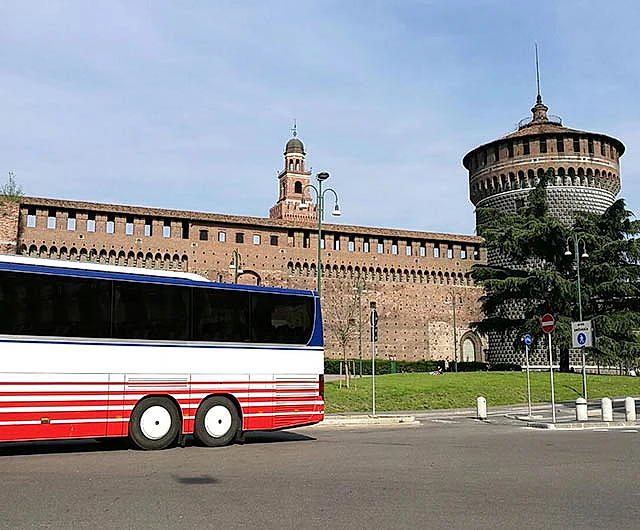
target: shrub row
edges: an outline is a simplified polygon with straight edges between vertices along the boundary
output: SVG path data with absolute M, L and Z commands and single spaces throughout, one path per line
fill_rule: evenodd
M 445 362 L 440 360 L 438 361 L 390 361 L 386 359 L 376 360 L 376 374 L 404 373 L 423 372 L 425 373 L 435 371 L 439 369 L 445 372 Z M 484 371 L 521 371 L 522 367 L 518 364 L 506 363 L 502 363 L 492 364 L 480 362 L 457 362 L 457 371 L 461 372 Z M 338 359 L 325 359 L 324 365 L 326 374 L 340 374 L 340 365 L 342 361 Z M 349 359 L 350 373 L 360 375 L 360 361 L 356 359 Z M 362 359 L 362 375 L 371 375 L 371 359 Z M 454 371 L 454 363 L 450 362 L 447 371 L 451 372 Z

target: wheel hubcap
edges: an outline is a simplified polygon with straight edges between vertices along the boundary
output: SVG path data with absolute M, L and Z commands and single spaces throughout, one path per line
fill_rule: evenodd
M 225 406 L 218 405 L 211 408 L 207 413 L 204 420 L 204 425 L 207 432 L 211 437 L 218 438 L 223 436 L 230 431 L 232 423 L 232 416 L 230 412 Z
M 168 410 L 161 406 L 156 405 L 151 407 L 144 411 L 140 419 L 140 428 L 145 437 L 151 440 L 158 440 L 167 434 L 171 428 L 171 416 Z

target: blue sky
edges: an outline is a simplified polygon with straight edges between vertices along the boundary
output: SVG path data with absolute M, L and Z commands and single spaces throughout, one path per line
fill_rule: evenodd
M 277 198 L 277 175 L 294 118 L 307 152 L 307 167 L 331 173 L 330 185 L 338 192 L 343 213 L 339 223 L 465 234 L 474 234 L 474 214 L 461 157 L 474 147 L 512 131 L 536 101 L 534 41 L 539 47 L 543 101 L 568 127 L 606 133 L 623 141 L 628 149 L 621 161 L 622 193 L 629 208 L 640 216 L 640 62 L 638 58 L 640 2 L 630 1 L 366 0 L 229 1 L 109 0 L 4 0 L 0 5 L 0 116 L 0 183 L 12 170 L 26 195 L 265 217 Z

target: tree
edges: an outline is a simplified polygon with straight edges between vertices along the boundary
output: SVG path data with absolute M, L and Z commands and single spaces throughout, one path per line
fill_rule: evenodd
M 496 334 L 512 341 L 515 349 L 523 334 L 527 333 L 540 340 L 542 336 L 538 318 L 545 313 L 553 313 L 557 322 L 553 340 L 560 351 L 560 369 L 569 370 L 569 351 L 572 346 L 571 322 L 579 319 L 577 288 L 577 272 L 573 256 L 564 254 L 575 233 L 589 251 L 589 258 L 580 262 L 583 319 L 595 322 L 597 341 L 591 353 L 595 359 L 607 360 L 637 357 L 640 346 L 636 331 L 640 329 L 640 312 L 638 287 L 640 283 L 640 248 L 635 238 L 640 231 L 639 223 L 630 219 L 632 214 L 624 208 L 624 199 L 617 200 L 603 215 L 581 214 L 571 228 L 549 213 L 546 192 L 549 175 L 543 176 L 528 196 L 528 206 L 515 214 L 495 209 L 479 209 L 479 234 L 485 238 L 491 265 L 476 265 L 471 275 L 486 289 L 480 303 L 487 318 L 472 325 L 479 332 Z
M 24 195 L 21 186 L 17 185 L 15 179 L 15 173 L 9 170 L 8 177 L 8 182 L 0 187 L 0 199 L 5 201 L 14 202 L 19 202 Z
M 338 344 L 342 352 L 345 369 L 345 384 L 348 389 L 350 382 L 350 376 L 348 362 L 348 348 L 351 343 L 355 341 L 358 335 L 358 301 L 357 296 L 353 290 L 351 285 L 346 282 L 341 282 L 345 285 L 333 285 L 327 282 L 323 291 L 323 304 L 325 328 L 327 332 Z M 354 292 L 352 296 L 344 295 L 345 292 Z

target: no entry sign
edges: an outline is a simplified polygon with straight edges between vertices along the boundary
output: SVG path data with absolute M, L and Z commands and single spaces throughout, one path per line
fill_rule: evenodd
M 555 325 L 555 321 L 554 317 L 550 314 L 544 314 L 540 319 L 540 323 L 542 331 L 547 334 L 551 333 L 554 329 Z

